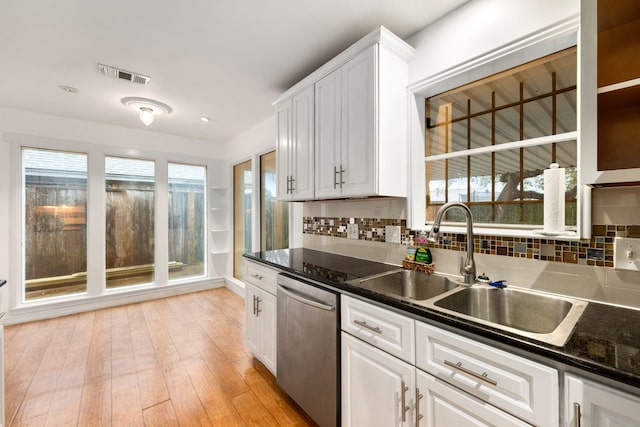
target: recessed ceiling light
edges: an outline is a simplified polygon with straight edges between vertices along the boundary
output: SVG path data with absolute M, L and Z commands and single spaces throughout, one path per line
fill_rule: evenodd
M 149 126 L 154 121 L 154 115 L 168 114 L 172 112 L 172 108 L 166 104 L 161 102 L 146 98 L 132 97 L 126 97 L 121 99 L 121 103 L 126 106 L 132 108 L 138 112 L 141 122 L 147 126 Z
M 210 122 L 211 120 L 211 118 L 209 117 L 204 116 L 199 119 L 203 122 Z
M 60 85 L 59 88 L 65 92 L 70 93 L 77 93 L 78 91 L 78 89 L 74 87 L 70 86 Z

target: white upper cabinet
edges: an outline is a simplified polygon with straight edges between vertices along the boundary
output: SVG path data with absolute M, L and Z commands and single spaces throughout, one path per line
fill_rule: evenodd
M 353 45 L 292 88 L 274 103 L 280 115 L 281 108 L 293 100 L 291 118 L 292 140 L 301 144 L 309 142 L 313 149 L 313 165 L 303 171 L 311 173 L 312 192 L 303 191 L 295 193 L 300 187 L 299 178 L 278 169 L 278 197 L 285 200 L 301 200 L 377 196 L 407 197 L 407 139 L 406 135 L 408 62 L 415 50 L 382 26 Z M 296 114 L 295 98 L 313 87 L 313 113 L 310 120 L 305 107 L 303 113 Z M 280 118 L 278 115 L 278 151 L 297 145 L 281 143 Z M 292 156 L 278 152 L 278 159 Z M 292 196 L 290 188 L 295 188 Z
M 317 101 L 316 120 L 316 137 L 318 142 L 315 147 L 316 183 L 316 197 L 321 198 L 376 195 L 377 191 L 376 179 L 375 130 L 375 67 L 377 46 L 371 46 L 316 84 L 316 96 L 319 102 L 323 89 L 326 99 L 322 111 Z M 329 82 L 333 83 L 330 91 L 326 91 Z M 396 195 L 402 195 L 402 188 Z
M 340 88 L 341 80 L 341 69 L 337 69 L 322 79 L 315 84 L 315 139 L 316 143 L 315 162 L 320 166 L 315 169 L 315 193 L 318 198 L 329 197 L 335 193 L 339 187 L 340 171 L 336 169 L 334 165 L 339 165 L 340 160 L 341 120 L 340 116 L 341 108 L 341 92 Z
M 310 86 L 278 106 L 277 113 L 277 197 L 281 200 L 308 200 L 313 198 L 313 157 L 314 135 L 314 87 Z
M 640 146 L 637 142 L 640 131 L 640 56 L 637 49 L 640 44 L 640 8 L 635 1 L 610 2 L 602 0 L 581 0 L 580 74 L 582 85 L 581 103 L 581 180 L 583 184 L 611 184 L 629 182 L 637 182 L 640 176 Z

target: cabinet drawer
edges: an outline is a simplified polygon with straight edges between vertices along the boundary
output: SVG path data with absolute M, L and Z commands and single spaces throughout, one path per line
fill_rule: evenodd
M 341 300 L 341 320 L 342 330 L 371 344 L 403 360 L 413 364 L 415 360 L 414 320 L 393 312 L 348 296 L 343 296 Z
M 261 265 L 254 262 L 247 262 L 247 273 L 245 277 L 245 281 L 254 285 L 276 296 L 277 282 L 277 277 L 278 271 Z
M 559 396 L 557 371 L 551 368 L 494 348 L 489 346 L 420 322 L 416 322 L 416 366 L 439 379 L 447 382 L 507 412 L 535 425 L 549 426 L 558 424 L 559 416 L 558 400 Z

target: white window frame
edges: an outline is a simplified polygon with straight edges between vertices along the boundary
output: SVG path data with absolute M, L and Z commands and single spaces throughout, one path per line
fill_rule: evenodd
M 17 227 L 12 227 L 10 239 L 12 243 L 10 280 L 18 286 L 11 286 L 9 293 L 10 320 L 20 322 L 100 308 L 148 299 L 150 295 L 168 296 L 180 293 L 208 289 L 221 278 L 211 277 L 212 268 L 210 257 L 205 260 L 206 276 L 189 279 L 169 281 L 166 264 L 157 260 L 168 260 L 168 162 L 202 166 L 206 168 L 206 188 L 212 187 L 212 170 L 220 166 L 215 159 L 205 160 L 201 158 L 167 153 L 117 147 L 22 134 L 3 134 L 3 140 L 11 144 L 12 169 L 11 174 L 13 184 L 11 198 L 13 204 L 10 215 L 11 221 Z M 25 301 L 24 273 L 23 269 L 24 259 L 22 244 L 24 238 L 23 209 L 24 178 L 22 164 L 22 147 L 47 150 L 76 152 L 86 154 L 88 162 L 87 187 L 87 292 L 30 301 Z M 154 282 L 126 287 L 106 289 L 105 228 L 105 160 L 107 156 L 153 161 L 155 165 L 155 261 Z M 205 254 L 208 254 L 208 239 L 205 239 Z M 210 198 L 206 196 L 206 208 L 208 213 Z M 206 214 L 204 222 L 209 222 Z
M 408 116 L 409 164 L 409 192 L 407 214 L 407 228 L 429 231 L 431 227 L 426 221 L 425 143 L 426 138 L 425 119 L 425 99 L 450 90 L 576 45 L 579 37 L 579 18 L 575 17 L 532 35 L 521 39 L 417 82 L 408 87 Z M 577 74 L 577 131 L 505 144 L 499 150 L 546 144 L 552 141 L 577 140 L 577 158 L 578 178 L 576 232 L 561 237 L 567 240 L 574 240 L 590 237 L 591 226 L 590 209 L 590 187 L 582 185 L 580 169 L 582 124 L 581 117 L 581 74 L 579 64 Z M 543 236 L 534 232 L 535 226 L 509 225 L 504 224 L 484 225 L 480 227 L 474 227 L 475 234 L 542 238 Z M 484 147 L 430 157 L 430 159 L 451 157 L 485 152 Z M 455 233 L 465 233 L 464 225 L 444 225 L 440 231 Z M 578 64 L 580 63 L 580 49 L 578 45 Z M 488 151 L 495 151 L 496 147 L 489 147 Z

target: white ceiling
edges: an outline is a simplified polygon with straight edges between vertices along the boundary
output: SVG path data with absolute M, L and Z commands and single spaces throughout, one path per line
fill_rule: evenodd
M 149 130 L 217 142 L 223 142 L 273 115 L 272 102 L 285 90 L 379 25 L 383 25 L 402 38 L 406 38 L 468 0 L 193 0 L 186 1 L 86 0 L 3 0 L 0 4 L 0 106 L 39 112 L 139 129 L 145 128 L 133 111 L 120 104 L 121 98 L 131 96 L 152 98 L 170 105 L 174 110 L 169 116 L 158 117 Z M 150 76 L 152 81 L 148 87 L 98 75 L 98 62 Z M 79 92 L 75 94 L 63 92 L 59 85 L 75 86 Z M 201 123 L 200 116 L 210 116 L 213 120 L 208 123 Z

